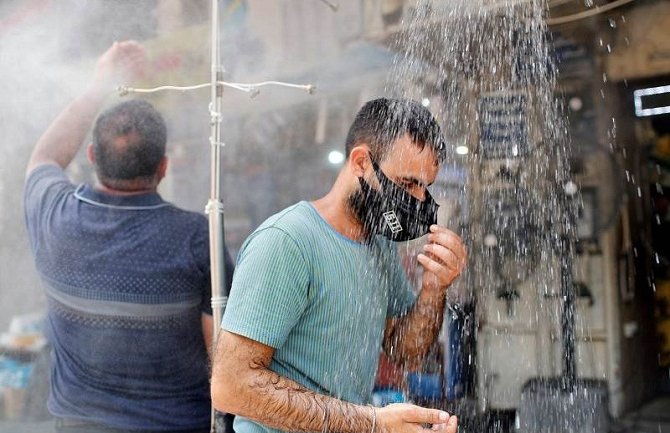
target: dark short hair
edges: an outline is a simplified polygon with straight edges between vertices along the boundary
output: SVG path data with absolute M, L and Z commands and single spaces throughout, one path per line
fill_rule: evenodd
M 416 101 L 409 99 L 401 99 L 379 98 L 368 102 L 359 110 L 349 130 L 346 141 L 346 153 L 347 159 L 354 147 L 362 143 L 367 143 L 371 150 L 372 158 L 377 161 L 382 160 L 396 140 L 407 134 L 420 149 L 429 146 L 436 154 L 438 163 L 443 162 L 446 157 L 446 147 L 440 127 L 429 110 Z
M 166 125 L 162 116 L 149 102 L 142 100 L 131 100 L 116 105 L 103 112 L 96 121 L 93 132 L 93 142 L 97 174 L 105 179 L 116 180 L 148 179 L 155 175 L 159 165 L 165 154 L 167 135 Z

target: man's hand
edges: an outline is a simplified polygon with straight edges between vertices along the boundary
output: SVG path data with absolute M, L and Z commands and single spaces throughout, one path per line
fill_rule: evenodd
M 428 242 L 423 248 L 423 253 L 418 255 L 418 262 L 424 267 L 423 284 L 423 288 L 436 289 L 445 289 L 462 273 L 467 261 L 467 253 L 460 237 L 453 232 L 443 227 L 436 225 L 431 225 L 428 237 Z
M 399 404 L 392 404 L 385 407 L 376 409 L 376 426 L 375 431 L 378 433 L 415 433 L 419 431 L 445 431 L 448 433 L 457 433 L 457 416 L 451 416 L 446 412 L 440 410 L 424 408 L 410 404 L 401 403 Z M 431 425 L 431 428 L 427 428 L 426 425 Z
M 98 91 L 105 93 L 109 91 L 112 86 L 122 84 L 127 81 L 132 81 L 143 77 L 145 73 L 146 63 L 146 58 L 144 49 L 139 43 L 129 40 L 130 41 L 115 42 L 98 59 L 93 80 L 93 88 Z
M 426 353 L 435 339 L 441 325 L 446 301 L 446 290 L 453 281 L 460 275 L 464 268 L 467 260 L 467 253 L 460 237 L 448 229 L 432 224 L 428 238 L 428 242 L 423 248 L 423 253 L 418 255 L 418 261 L 424 269 L 422 287 L 414 305 L 405 316 L 388 322 L 384 337 L 384 349 L 393 362 L 409 366 L 418 367 L 423 360 Z

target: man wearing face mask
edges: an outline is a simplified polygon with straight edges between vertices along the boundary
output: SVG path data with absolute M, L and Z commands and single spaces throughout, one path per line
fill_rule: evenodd
M 443 315 L 446 291 L 465 266 L 466 252 L 459 236 L 435 223 L 437 206 L 426 189 L 434 180 L 446 151 L 439 126 L 426 108 L 411 100 L 379 99 L 364 104 L 351 126 L 346 143 L 347 159 L 329 194 L 315 201 L 298 203 L 267 219 L 247 240 L 240 251 L 228 306 L 224 316 L 213 367 L 212 396 L 216 409 L 237 414 L 235 431 L 239 433 L 287 431 L 381 432 L 416 432 L 430 424 L 432 429 L 456 433 L 457 418 L 442 411 L 402 403 L 378 408 L 369 407 L 380 347 L 398 364 L 420 361 L 436 337 Z M 415 296 L 399 263 L 395 242 L 426 236 L 426 245 L 417 260 L 424 269 L 421 290 Z

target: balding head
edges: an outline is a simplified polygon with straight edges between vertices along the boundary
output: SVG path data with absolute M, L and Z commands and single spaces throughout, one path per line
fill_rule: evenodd
M 131 100 L 114 106 L 105 111 L 98 117 L 93 132 L 93 152 L 95 157 L 96 171 L 101 182 L 106 185 L 114 187 L 129 182 L 153 182 L 158 169 L 165 155 L 167 135 L 165 122 L 160 114 L 150 103 L 142 100 Z

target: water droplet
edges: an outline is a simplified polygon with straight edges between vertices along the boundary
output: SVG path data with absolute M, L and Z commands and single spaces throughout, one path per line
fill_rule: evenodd
M 617 26 L 616 20 L 612 18 L 611 17 L 608 21 L 611 28 L 616 28 Z

